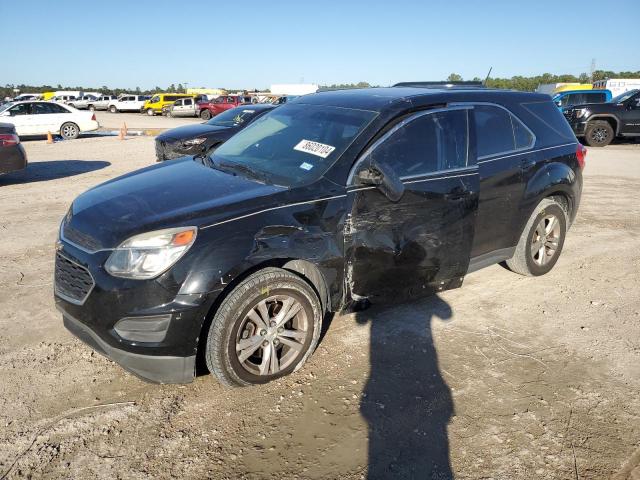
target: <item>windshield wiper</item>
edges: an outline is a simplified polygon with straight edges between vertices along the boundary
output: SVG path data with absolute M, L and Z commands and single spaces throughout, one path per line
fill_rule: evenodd
M 221 167 L 226 170 L 233 172 L 239 172 L 243 174 L 248 177 L 261 181 L 265 183 L 271 183 L 268 176 L 264 173 L 253 170 L 251 167 L 242 164 L 234 163 L 230 163 L 219 161 L 215 166 Z M 213 162 L 213 160 L 210 161 Z

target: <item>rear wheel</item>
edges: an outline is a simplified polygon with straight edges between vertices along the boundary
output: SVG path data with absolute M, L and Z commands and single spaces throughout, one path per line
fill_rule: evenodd
M 230 386 L 242 386 L 265 383 L 295 371 L 301 367 L 317 345 L 321 329 L 322 309 L 317 294 L 304 279 L 288 271 L 277 268 L 266 268 L 251 275 L 237 286 L 222 303 L 213 318 L 207 339 L 205 355 L 208 368 L 223 384 Z
M 60 129 L 60 135 L 66 140 L 75 139 L 79 136 L 80 130 L 76 124 L 71 122 L 67 122 L 62 125 Z
M 209 120 L 211 117 L 211 112 L 208 110 L 205 109 L 200 112 L 200 118 L 202 118 L 204 120 Z
M 506 261 L 508 268 L 514 272 L 527 276 L 538 276 L 548 273 L 556 263 L 562 251 L 568 223 L 568 214 L 560 204 L 551 198 L 546 198 L 536 208 L 525 227 L 513 257 Z
M 589 122 L 585 130 L 585 141 L 589 146 L 598 147 L 603 147 L 609 145 L 614 138 L 615 134 L 613 128 L 609 122 L 601 120 L 597 120 L 595 121 Z
M 93 111 L 97 110 L 96 109 L 94 105 L 90 105 L 89 104 L 88 109 L 93 112 Z

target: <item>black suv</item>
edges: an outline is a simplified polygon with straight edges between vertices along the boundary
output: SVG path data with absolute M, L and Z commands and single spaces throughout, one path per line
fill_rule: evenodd
M 203 356 L 210 371 L 228 386 L 263 383 L 299 369 L 317 345 L 324 315 L 368 302 L 398 301 L 461 286 L 466 273 L 500 262 L 522 275 L 544 275 L 556 264 L 580 201 L 585 152 L 559 111 L 547 95 L 476 88 L 429 89 L 413 87 L 393 87 L 318 93 L 301 97 L 272 110 L 232 137 L 209 156 L 160 163 L 99 185 L 76 198 L 61 224 L 55 264 L 55 299 L 68 329 L 99 351 L 145 379 L 160 382 L 187 382 L 193 379 L 197 355 Z
M 577 137 L 584 137 L 585 141 L 589 146 L 600 147 L 608 145 L 617 137 L 635 137 L 640 136 L 640 90 L 635 89 L 624 93 L 605 103 L 575 105 L 562 110 Z

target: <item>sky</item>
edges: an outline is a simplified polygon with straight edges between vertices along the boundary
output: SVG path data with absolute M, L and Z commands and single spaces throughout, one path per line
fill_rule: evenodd
M 63 85 L 102 86 L 144 89 L 181 83 L 191 87 L 266 88 L 275 83 L 315 83 L 323 85 L 364 81 L 381 86 L 401 81 L 442 80 L 455 71 L 466 79 L 484 78 L 491 66 L 493 77 L 529 76 L 547 72 L 555 74 L 588 72 L 594 57 L 597 70 L 640 70 L 640 0 L 619 0 L 615 2 L 562 0 L 552 1 L 370 0 L 286 0 L 227 2 L 196 0 L 106 0 L 100 1 L 0 0 L 0 43 L 3 47 L 0 75 L 0 84 Z

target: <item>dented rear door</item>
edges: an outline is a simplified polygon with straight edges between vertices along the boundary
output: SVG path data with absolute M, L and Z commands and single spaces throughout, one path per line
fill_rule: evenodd
M 473 144 L 468 125 L 469 107 L 421 112 L 402 121 L 381 138 L 366 155 L 389 166 L 399 175 L 406 190 L 398 202 L 391 201 L 376 187 L 359 187 L 356 179 L 347 191 L 351 212 L 345 226 L 346 287 L 353 298 L 366 297 L 375 301 L 419 297 L 441 290 L 460 286 L 468 268 L 473 241 L 478 203 L 479 180 Z M 360 165 L 366 165 L 369 159 L 364 158 L 354 166 L 354 179 Z

